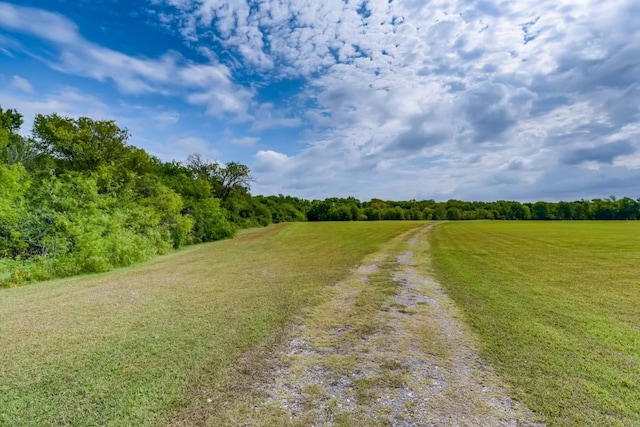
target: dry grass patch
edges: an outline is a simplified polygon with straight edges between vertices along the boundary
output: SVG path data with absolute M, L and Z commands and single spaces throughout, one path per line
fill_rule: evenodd
M 328 356 L 321 361 L 322 366 L 329 370 L 334 372 L 340 375 L 348 375 L 355 371 L 361 358 L 357 355 L 352 354 L 346 355 L 337 354 L 333 354 Z

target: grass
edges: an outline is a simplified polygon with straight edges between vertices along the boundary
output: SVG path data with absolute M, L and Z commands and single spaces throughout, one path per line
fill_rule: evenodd
M 360 361 L 358 355 L 347 355 L 333 354 L 328 356 L 322 361 L 322 365 L 326 368 L 339 375 L 349 375 L 357 368 Z
M 404 367 L 391 361 L 372 365 L 366 359 L 366 347 L 375 351 L 373 337 L 385 329 L 381 314 L 388 310 L 390 298 L 397 294 L 400 283 L 392 278 L 397 269 L 395 258 L 406 249 L 406 241 L 419 230 L 411 229 L 398 235 L 362 259 L 358 268 L 353 270 L 336 284 L 322 292 L 322 302 L 314 306 L 302 320 L 303 327 L 284 341 L 289 343 L 291 338 L 307 343 L 310 353 L 289 353 L 286 345 L 263 358 L 263 366 L 254 370 L 267 373 L 264 378 L 251 377 L 249 387 L 237 386 L 248 383 L 243 374 L 228 376 L 232 385 L 222 398 L 224 404 L 204 412 L 198 425 L 306 426 L 319 424 L 331 419 L 337 426 L 358 425 L 391 425 L 373 419 L 367 408 L 359 405 L 355 408 L 345 409 L 343 400 L 351 400 L 345 405 L 372 403 L 375 399 L 367 400 L 367 396 L 377 396 L 381 387 L 388 387 L 406 380 Z M 274 385 L 273 370 L 269 371 L 269 366 L 278 368 L 278 381 L 284 381 L 287 386 Z M 352 380 L 364 377 L 363 370 L 373 370 L 365 381 Z
M 260 345 L 305 309 L 318 303 L 323 288 L 340 280 L 354 264 L 392 238 L 419 224 L 406 222 L 377 222 L 373 223 L 311 223 L 282 225 L 246 232 L 232 240 L 197 246 L 138 266 L 103 274 L 39 283 L 20 288 L 0 289 L 0 425 L 106 425 L 119 426 L 164 424 L 194 405 L 204 405 L 244 353 Z
M 483 344 L 483 354 L 512 385 L 515 395 L 551 425 L 612 426 L 640 425 L 640 281 L 637 276 L 640 263 L 640 222 L 470 222 L 442 224 L 435 229 L 432 242 L 434 267 L 438 278 L 462 309 L 468 322 L 478 333 Z

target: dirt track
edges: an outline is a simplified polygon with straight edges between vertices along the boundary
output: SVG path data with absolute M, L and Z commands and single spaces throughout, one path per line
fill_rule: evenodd
M 430 275 L 428 237 L 431 227 L 423 227 L 393 241 L 379 253 L 370 257 L 346 279 L 333 287 L 328 299 L 306 316 L 273 351 L 262 355 L 263 359 L 248 364 L 254 367 L 261 366 L 260 381 L 253 381 L 241 392 L 240 403 L 226 402 L 196 424 L 259 426 L 282 425 L 305 426 L 522 426 L 538 425 L 532 413 L 510 398 L 499 379 L 477 353 L 477 340 L 461 321 L 457 309 L 440 285 Z M 375 303 L 382 292 L 385 296 L 381 303 Z

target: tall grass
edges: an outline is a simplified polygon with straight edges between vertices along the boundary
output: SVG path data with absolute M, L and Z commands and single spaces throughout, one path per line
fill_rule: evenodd
M 552 425 L 566 426 L 640 425 L 640 280 L 638 275 L 640 263 L 640 225 L 636 222 L 518 222 L 445 223 L 435 229 L 433 239 L 433 261 L 438 277 L 466 314 L 467 320 L 478 332 L 484 345 L 484 354 L 514 386 L 514 394 Z
M 302 223 L 282 225 L 246 232 L 232 240 L 196 246 L 142 265 L 103 274 L 39 283 L 20 288 L 0 290 L 0 425 L 87 425 L 137 426 L 161 424 L 173 414 L 197 401 L 206 402 L 207 391 L 214 390 L 241 355 L 262 341 L 303 309 L 317 303 L 323 287 L 336 283 L 359 260 L 393 237 L 419 224 L 409 222 L 374 222 L 368 223 Z

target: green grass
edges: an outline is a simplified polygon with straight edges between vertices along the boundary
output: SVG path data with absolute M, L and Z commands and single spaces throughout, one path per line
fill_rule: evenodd
M 434 267 L 438 278 L 463 310 L 467 321 L 479 334 L 483 344 L 483 354 L 513 386 L 515 395 L 551 425 L 566 426 L 640 425 L 640 269 L 640 222 L 474 222 L 442 224 L 435 229 L 432 242 Z
M 136 426 L 161 424 L 190 407 L 206 401 L 244 353 L 258 345 L 308 307 L 319 302 L 322 288 L 338 281 L 361 259 L 395 236 L 420 224 L 399 221 L 368 223 L 308 223 L 281 225 L 247 232 L 232 240 L 197 246 L 141 265 L 104 274 L 38 283 L 20 288 L 0 290 L 0 425 L 91 425 Z

